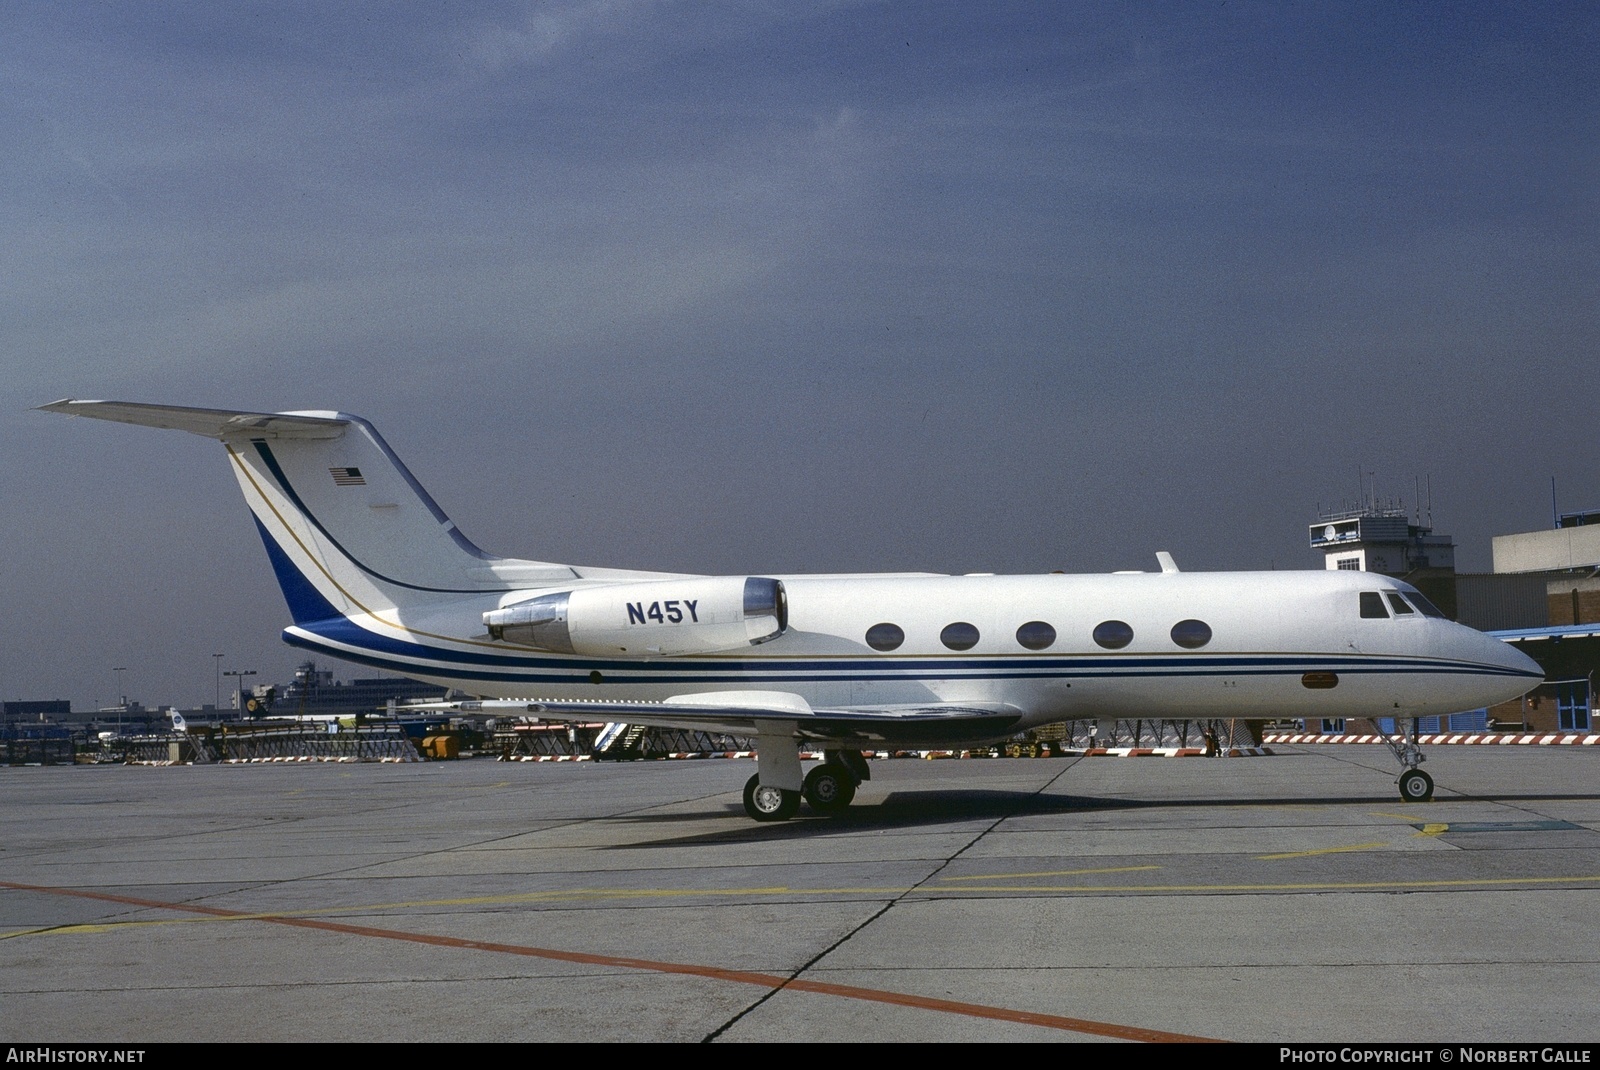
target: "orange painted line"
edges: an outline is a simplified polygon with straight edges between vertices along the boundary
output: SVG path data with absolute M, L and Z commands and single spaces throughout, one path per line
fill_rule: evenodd
M 1213 1038 L 1197 1036 L 875 989 L 691 964 L 683 964 L 463 939 L 454 937 L 407 932 L 317 919 L 262 916 L 241 911 L 191 904 L 173 903 L 101 892 L 0 881 L 0 889 L 8 889 L 283 925 L 291 927 L 465 950 L 477 950 L 572 963 L 696 977 L 755 986 L 771 990 L 784 989 L 1034 1026 L 1117 1039 L 1157 1043 L 1218 1042 Z

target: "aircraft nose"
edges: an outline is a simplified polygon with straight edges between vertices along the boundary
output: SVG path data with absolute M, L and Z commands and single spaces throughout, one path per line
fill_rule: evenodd
M 1492 663 L 1504 668 L 1508 671 L 1540 679 L 1544 678 L 1544 670 L 1536 661 L 1511 644 L 1485 635 L 1485 637 L 1495 650 L 1492 656 Z
M 1479 633 L 1477 647 L 1472 658 L 1490 672 L 1479 679 L 1485 691 L 1479 695 L 1478 701 L 1486 706 L 1518 698 L 1528 692 L 1544 678 L 1544 672 L 1540 665 L 1515 647 L 1497 638 Z

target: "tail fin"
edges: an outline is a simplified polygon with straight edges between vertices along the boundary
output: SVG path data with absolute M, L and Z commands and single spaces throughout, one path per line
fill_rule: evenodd
M 184 431 L 221 440 L 253 514 L 296 624 L 475 594 L 541 586 L 575 578 L 578 572 L 566 565 L 492 557 L 474 545 L 456 527 L 366 420 L 339 412 L 295 412 L 275 414 L 69 399 L 39 407 L 46 411 Z

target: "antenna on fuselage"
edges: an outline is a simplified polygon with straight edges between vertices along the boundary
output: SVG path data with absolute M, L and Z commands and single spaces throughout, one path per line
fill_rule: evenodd
M 1172 555 L 1166 551 L 1157 551 L 1156 556 L 1161 568 L 1162 573 L 1171 574 L 1180 572 Z

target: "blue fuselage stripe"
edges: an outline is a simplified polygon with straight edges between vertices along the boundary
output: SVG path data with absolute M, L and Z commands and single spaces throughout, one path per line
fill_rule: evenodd
M 622 674 L 611 679 L 615 683 L 660 684 L 823 682 L 904 682 L 920 680 L 975 680 L 1179 678 L 1230 676 L 1297 676 L 1311 671 L 1351 674 L 1424 674 L 1515 677 L 1523 674 L 1489 665 L 1418 658 L 1313 654 L 1206 655 L 1178 654 L 1163 657 L 1072 655 L 997 656 L 977 659 L 844 657 L 810 660 L 760 658 L 701 660 L 680 659 L 641 661 L 465 652 L 379 636 L 339 617 L 284 632 L 291 644 L 403 673 L 464 680 L 539 683 L 585 682 L 593 670 Z

